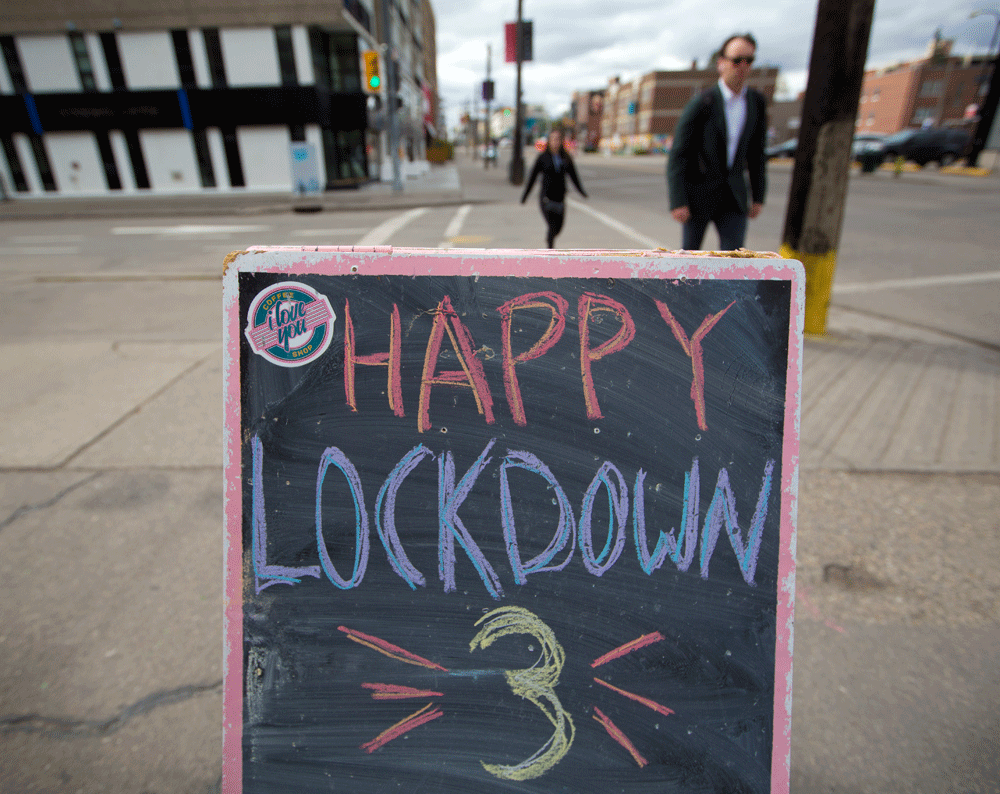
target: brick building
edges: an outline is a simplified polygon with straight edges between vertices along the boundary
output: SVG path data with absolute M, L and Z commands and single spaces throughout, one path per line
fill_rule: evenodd
M 789 100 L 776 100 L 768 107 L 768 144 L 773 145 L 797 138 L 801 124 L 803 101 L 803 93 L 795 99 Z
M 926 58 L 865 72 L 857 120 L 857 131 L 892 133 L 908 127 L 918 127 L 925 124 L 946 125 L 973 124 L 980 103 L 988 91 L 991 73 L 990 58 L 986 56 L 971 56 L 959 57 L 950 55 L 951 40 L 932 41 Z
M 374 177 L 383 144 L 361 81 L 361 52 L 380 47 L 375 0 L 250 0 L 235 4 L 218 0 L 190 0 L 182 4 L 160 0 L 64 0 L 57 8 L 28 0 L 6 0 L 0 27 L 0 174 L 13 197 L 63 193 L 95 195 L 138 192 L 171 193 L 216 190 L 292 190 L 291 144 L 312 144 L 321 188 L 355 184 Z M 399 0 L 393 4 L 393 36 L 398 58 L 404 144 L 412 154 L 423 156 L 426 69 L 424 21 L 420 0 Z
M 613 151 L 630 150 L 664 150 L 668 145 L 684 108 L 690 99 L 717 83 L 719 76 L 716 68 L 698 69 L 695 62 L 688 70 L 650 72 L 629 83 L 621 83 L 618 78 L 612 78 L 605 93 L 601 129 L 600 149 Z M 778 73 L 778 67 L 759 67 L 751 70 L 748 85 L 763 93 L 770 104 L 774 96 Z
M 574 92 L 571 99 L 570 116 L 573 125 L 572 136 L 581 150 L 590 151 L 596 150 L 601 136 L 601 122 L 602 118 L 605 92 L 601 90 L 589 90 L 591 91 Z

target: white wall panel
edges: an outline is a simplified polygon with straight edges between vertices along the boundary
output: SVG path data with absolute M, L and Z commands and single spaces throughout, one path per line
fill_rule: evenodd
M 315 78 L 308 31 L 304 25 L 294 25 L 292 29 L 292 40 L 298 81 L 302 85 L 311 85 L 315 83 Z
M 157 89 L 175 89 L 180 87 L 180 79 L 170 34 L 166 32 L 139 32 L 135 33 L 121 33 L 117 35 L 123 70 L 128 88 L 132 90 Z
M 122 186 L 122 192 L 135 192 L 137 189 L 128 150 L 128 146 L 123 133 L 119 130 L 110 130 L 109 138 L 116 165 Z
M 61 195 L 84 194 L 90 195 L 106 193 L 108 189 L 94 134 L 88 131 L 72 132 L 50 133 L 45 136 L 50 163 Z
M 225 155 L 225 149 L 221 131 L 217 128 L 206 128 L 206 136 L 217 187 L 221 189 L 230 189 L 229 173 Z
M 32 149 L 27 136 L 21 133 L 14 133 L 12 137 L 19 156 L 30 194 L 43 194 L 44 190 Z
M 227 80 L 230 86 L 278 86 L 281 82 L 276 40 L 273 27 L 226 29 L 220 30 L 220 37 Z
M 7 70 L 5 58 L 0 58 L 0 93 L 5 94 L 14 94 L 13 85 Z
M 17 192 L 8 164 L 8 159 L 4 152 L 0 149 L 0 176 L 3 182 L 3 188 L 7 196 L 11 196 L 24 195 Z
M 184 129 L 179 130 L 140 130 L 139 133 L 152 191 L 162 193 L 171 193 L 201 190 L 200 178 L 190 132 Z
M 15 40 L 29 89 L 33 92 L 78 92 L 82 90 L 78 72 L 71 52 L 68 38 L 64 34 L 51 36 L 17 36 Z
M 212 83 L 211 74 L 208 62 L 206 45 L 201 30 L 193 30 L 188 31 L 189 41 L 197 86 L 201 88 L 212 88 Z
M 110 91 L 112 87 L 104 53 L 98 34 L 94 33 L 86 33 L 84 37 L 91 63 L 96 84 L 99 91 Z
M 251 190 L 292 190 L 291 175 L 290 136 L 287 126 L 257 126 L 236 128 L 237 136 L 247 188 Z

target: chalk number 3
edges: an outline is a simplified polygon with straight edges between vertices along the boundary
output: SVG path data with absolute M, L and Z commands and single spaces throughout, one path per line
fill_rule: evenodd
M 481 762 L 485 770 L 499 778 L 520 781 L 536 778 L 546 773 L 564 757 L 571 747 L 575 733 L 574 721 L 561 704 L 554 690 L 565 662 L 565 655 L 551 628 L 533 613 L 521 607 L 509 606 L 492 610 L 475 623 L 484 625 L 470 643 L 470 651 L 487 648 L 496 640 L 510 635 L 525 634 L 537 639 L 541 647 L 541 655 L 535 665 L 529 668 L 503 671 L 512 692 L 529 701 L 539 709 L 553 726 L 554 732 L 547 742 L 528 758 L 515 765 L 500 765 Z

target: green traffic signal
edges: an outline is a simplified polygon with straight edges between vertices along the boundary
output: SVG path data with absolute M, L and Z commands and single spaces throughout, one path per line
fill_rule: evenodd
M 369 87 L 373 89 L 378 89 L 380 86 L 380 77 L 377 75 L 372 75 L 369 80 Z

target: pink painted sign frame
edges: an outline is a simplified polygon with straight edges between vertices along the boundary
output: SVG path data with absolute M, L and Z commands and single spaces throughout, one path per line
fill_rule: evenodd
M 751 254 L 749 258 L 659 251 L 577 251 L 563 252 L 492 249 L 412 249 L 388 247 L 256 247 L 228 257 L 223 280 L 224 358 L 224 563 L 225 571 L 224 638 L 223 793 L 242 792 L 242 736 L 243 674 L 242 668 L 243 588 L 241 430 L 241 381 L 239 347 L 247 319 L 239 313 L 239 273 L 272 273 L 292 278 L 296 275 L 511 276 L 527 277 L 698 280 L 775 280 L 791 282 L 791 293 L 780 506 L 780 539 L 774 691 L 771 791 L 778 794 L 788 793 L 790 769 L 795 553 L 799 464 L 799 443 L 805 278 L 802 264 L 770 254 Z

